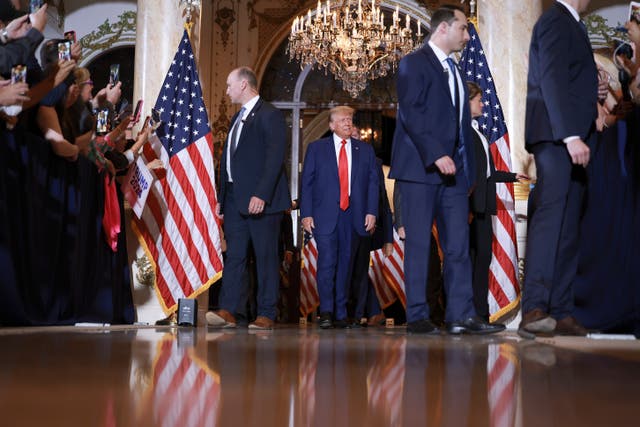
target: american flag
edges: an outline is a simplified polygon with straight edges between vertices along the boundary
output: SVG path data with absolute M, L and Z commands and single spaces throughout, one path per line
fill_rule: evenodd
M 302 252 L 301 285 L 300 283 L 300 311 L 302 316 L 306 316 L 314 311 L 319 305 L 319 297 L 317 289 L 317 283 L 316 278 L 318 253 L 315 240 L 305 232 L 304 239 L 304 244 Z
M 148 396 L 150 403 L 147 407 L 151 413 L 143 412 L 138 421 L 139 425 L 173 426 L 177 425 L 190 426 L 218 426 L 221 406 L 221 387 L 220 376 L 208 368 L 206 363 L 195 357 L 194 348 L 181 348 L 174 336 L 159 343 L 158 354 L 153 367 L 153 375 Z
M 175 310 L 179 298 L 194 297 L 203 292 L 221 276 L 222 264 L 219 225 L 214 214 L 218 203 L 214 183 L 214 161 L 212 135 L 200 85 L 192 47 L 186 30 L 169 69 L 154 108 L 160 115 L 161 123 L 151 141 L 152 150 L 145 150 L 144 155 L 146 163 L 158 157 L 166 167 L 166 176 L 155 179 L 140 220 L 134 217 L 134 225 L 155 268 L 156 276 L 156 289 L 165 312 L 169 313 Z
M 383 274 L 386 280 L 388 286 L 392 288 L 404 307 L 406 307 L 406 299 L 404 279 L 404 242 L 401 241 L 396 231 L 394 229 L 394 237 L 393 250 L 392 255 L 384 259 Z
M 397 300 L 397 296 L 394 290 L 388 285 L 383 273 L 385 260 L 382 249 L 378 249 L 370 252 L 371 260 L 368 272 L 368 276 L 375 290 L 381 308 L 386 308 Z
M 497 215 L 492 218 L 493 232 L 492 255 L 489 274 L 489 291 L 488 298 L 491 321 L 495 321 L 517 307 L 520 299 L 520 288 L 517 275 L 517 250 L 515 226 L 515 203 L 513 183 L 497 183 Z M 509 136 L 493 79 L 477 32 L 473 24 L 469 23 L 469 30 L 470 39 L 462 53 L 460 63 L 463 78 L 477 83 L 483 90 L 482 98 L 484 103 L 483 115 L 478 120 L 479 127 L 488 139 L 496 170 L 511 170 L 511 160 Z

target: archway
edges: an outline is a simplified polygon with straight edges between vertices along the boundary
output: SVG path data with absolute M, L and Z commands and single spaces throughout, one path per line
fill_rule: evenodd
M 385 77 L 370 81 L 366 89 L 355 99 L 342 89 L 341 82 L 335 80 L 332 75 L 321 70 L 311 70 L 309 66 L 301 70 L 298 63 L 290 61 L 286 50 L 292 18 L 281 26 L 269 44 L 272 48 L 264 52 L 257 62 L 256 71 L 261 82 L 261 95 L 284 112 L 290 127 L 290 155 L 287 168 L 290 175 L 290 188 L 292 199 L 299 198 L 299 175 L 306 145 L 328 130 L 326 111 L 336 105 L 349 105 L 358 111 L 375 112 L 381 116 L 392 118 L 394 127 L 397 102 L 395 90 L 395 71 Z M 430 27 L 430 11 L 412 1 L 381 1 L 379 5 L 385 14 L 389 14 L 398 7 L 402 15 L 409 15 L 413 21 L 419 19 L 425 35 Z M 293 215 L 293 224 L 295 230 L 298 226 L 298 215 Z M 380 129 L 379 134 L 387 136 L 390 132 Z M 390 153 L 391 139 L 386 144 Z M 297 237 L 294 232 L 294 244 L 297 244 Z

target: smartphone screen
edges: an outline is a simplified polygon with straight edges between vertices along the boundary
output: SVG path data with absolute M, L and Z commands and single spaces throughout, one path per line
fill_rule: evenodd
M 108 121 L 109 109 L 105 108 L 98 111 L 96 121 L 96 133 L 100 135 L 105 135 L 108 131 Z
M 32 13 L 32 14 L 36 12 L 41 8 L 43 1 L 44 0 L 30 0 L 30 13 Z
M 67 61 L 71 60 L 71 42 L 68 41 L 64 42 L 58 43 L 58 56 L 59 60 L 63 61 Z
M 23 64 L 20 64 L 13 66 L 11 70 L 11 83 L 13 84 L 21 82 L 26 83 L 27 67 L 27 66 Z
M 132 121 L 133 123 L 137 123 L 139 120 L 143 103 L 143 100 L 138 100 L 138 101 L 135 108 Z
M 629 9 L 629 21 L 633 21 L 639 24 L 640 24 L 640 2 L 631 1 Z
M 64 38 L 68 40 L 73 44 L 74 43 L 76 43 L 76 32 L 72 30 L 64 33 Z
M 113 86 L 117 84 L 119 80 L 119 64 L 112 64 L 110 67 L 109 82 L 111 86 Z

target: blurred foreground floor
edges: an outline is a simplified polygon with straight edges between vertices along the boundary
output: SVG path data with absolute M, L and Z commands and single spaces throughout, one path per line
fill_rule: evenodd
M 244 329 L 219 331 L 204 327 L 190 328 L 113 327 L 109 328 L 51 327 L 47 328 L 0 328 L 0 402 L 1 426 L 186 426 L 325 426 L 329 427 L 354 426 L 640 426 L 640 342 L 563 338 L 522 341 L 512 331 L 488 337 L 407 336 L 403 328 L 375 328 L 352 330 L 321 330 L 311 327 L 284 326 L 272 331 L 253 333 Z

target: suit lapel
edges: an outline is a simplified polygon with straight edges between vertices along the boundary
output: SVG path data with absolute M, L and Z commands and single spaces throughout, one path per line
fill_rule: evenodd
M 443 88 L 450 105 L 452 109 L 455 108 L 451 95 L 449 85 L 449 81 L 448 72 L 445 71 L 441 63 L 433 50 L 426 42 L 422 50 L 430 64 L 433 68 L 433 72 L 439 82 L 441 87 Z
M 257 102 L 253 108 L 246 117 L 243 123 L 242 128 L 238 137 L 238 143 L 235 151 L 233 155 L 234 156 L 240 146 L 248 133 L 256 116 L 260 109 L 263 104 L 262 98 L 259 98 Z M 234 123 L 235 121 L 231 122 Z
M 335 177 L 336 181 L 339 186 L 339 176 L 337 160 L 334 143 L 333 136 L 329 136 L 326 140 L 325 148 L 326 152 L 327 161 L 330 172 L 330 176 Z

